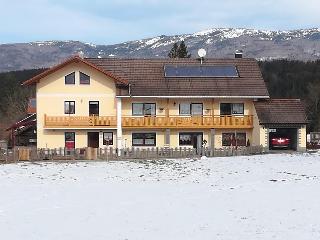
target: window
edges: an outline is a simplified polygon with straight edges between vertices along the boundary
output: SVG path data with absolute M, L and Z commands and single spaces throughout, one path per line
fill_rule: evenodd
M 80 84 L 90 84 L 90 76 L 87 75 L 81 72 L 80 73 Z
M 202 115 L 203 113 L 203 104 L 201 103 L 190 103 L 192 104 L 186 103 L 181 103 L 179 106 L 179 114 L 182 115 Z
M 29 102 L 30 106 L 30 107 L 35 108 L 36 108 L 36 98 L 31 98 Z
M 64 104 L 64 113 L 67 114 L 75 114 L 75 101 L 65 101 Z
M 71 84 L 75 84 L 75 72 L 71 73 L 65 76 L 65 83 L 66 85 Z
M 236 136 L 237 146 L 246 146 L 246 133 L 237 133 Z
M 139 116 L 145 116 L 156 115 L 156 104 L 154 103 L 133 103 L 132 106 L 132 115 Z
M 133 103 L 132 106 L 132 115 L 144 115 L 144 110 L 143 110 L 144 108 L 142 103 Z
M 244 104 L 242 103 L 235 103 L 233 104 L 232 105 L 232 114 L 243 115 L 244 113 Z
M 244 104 L 242 103 L 221 103 L 220 106 L 220 115 L 243 115 L 244 113 Z
M 189 115 L 191 114 L 191 110 L 190 105 L 189 103 L 181 103 L 179 106 L 179 114 L 182 115 Z
M 75 147 L 75 132 L 65 132 L 65 148 L 68 149 L 74 149 Z
M 199 146 L 198 145 L 199 135 L 201 140 L 200 144 L 202 145 L 203 133 L 199 132 L 182 132 L 180 133 L 179 134 L 179 145 L 191 145 L 195 147 Z
M 203 104 L 201 103 L 192 103 L 191 106 L 191 111 L 192 115 L 202 115 L 203 113 Z
M 179 145 L 192 145 L 192 135 L 187 133 L 180 133 L 179 136 Z
M 99 116 L 99 101 L 89 101 L 89 113 L 90 117 L 92 115 Z
M 222 146 L 246 146 L 246 133 L 222 133 Z
M 233 106 L 229 103 L 221 103 L 220 106 L 220 115 L 231 115 L 232 109 L 231 111 L 232 107 L 230 106 Z
M 132 133 L 132 146 L 156 146 L 156 133 Z
M 104 132 L 103 135 L 103 145 L 113 145 L 113 133 L 111 132 Z

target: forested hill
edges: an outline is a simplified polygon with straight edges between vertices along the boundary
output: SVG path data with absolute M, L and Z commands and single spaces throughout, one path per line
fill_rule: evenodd
M 320 80 L 320 60 L 309 62 L 294 61 L 280 60 L 276 60 L 269 62 L 260 62 L 260 67 L 264 78 L 268 87 L 269 93 L 272 98 L 299 98 L 305 101 L 307 115 L 310 121 L 309 128 L 312 131 L 320 130 Z
M 308 118 L 310 122 L 309 128 L 311 131 L 320 130 L 320 60 L 309 62 L 281 60 L 273 60 L 275 61 L 259 62 L 263 76 L 266 82 L 271 98 L 300 98 L 305 101 Z M 22 87 L 20 83 L 45 70 L 43 69 L 34 69 L 32 70 L 16 71 L 14 72 L 0 73 L 0 82 L 1 86 L 0 91 L 0 111 L 1 127 L 3 128 L 23 116 L 27 103 L 29 97 L 34 95 L 34 87 Z M 0 137 L 1 139 L 4 133 L 0 128 Z

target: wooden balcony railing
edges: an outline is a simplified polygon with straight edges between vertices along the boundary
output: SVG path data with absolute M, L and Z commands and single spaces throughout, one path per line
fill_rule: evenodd
M 147 116 L 143 117 L 135 116 L 126 116 L 122 117 L 122 127 L 125 128 L 141 129 L 152 128 L 219 128 L 253 128 L 253 115 L 245 115 L 243 116 L 168 116 Z M 76 128 L 83 128 L 116 127 L 116 116 L 50 116 L 44 115 L 44 124 L 46 128 L 67 128 L 71 127 Z
M 52 128 L 59 127 L 63 128 L 68 127 L 77 127 L 81 128 L 90 127 L 116 127 L 116 116 L 49 116 L 45 115 L 44 123 L 45 127 L 54 127 Z

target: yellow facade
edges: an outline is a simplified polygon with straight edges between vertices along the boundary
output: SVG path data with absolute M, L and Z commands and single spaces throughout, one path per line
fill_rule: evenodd
M 206 146 L 213 146 L 218 149 L 222 147 L 222 133 L 246 133 L 246 139 L 252 146 L 257 145 L 267 146 L 267 136 L 268 130 L 259 125 L 259 120 L 254 107 L 254 99 L 214 98 L 174 98 L 138 98 L 130 97 L 121 99 L 116 97 L 116 86 L 115 81 L 111 78 L 83 63 L 72 63 L 60 69 L 45 77 L 38 82 L 36 87 L 37 101 L 37 143 L 38 148 L 57 148 L 65 146 L 65 132 L 75 132 L 75 148 L 83 148 L 88 146 L 88 132 L 97 132 L 99 137 L 99 147 L 106 147 L 103 143 L 103 132 L 112 132 L 113 138 L 113 143 L 110 147 L 117 147 L 117 140 L 120 140 L 122 147 L 132 147 L 132 133 L 156 133 L 156 147 L 192 147 L 192 145 L 179 145 L 179 133 L 201 133 L 207 142 Z M 203 115 L 214 116 L 220 116 L 220 103 L 244 103 L 244 115 L 252 116 L 253 122 L 246 127 L 236 126 L 228 128 L 228 125 L 218 128 L 213 131 L 209 128 L 194 127 L 169 129 L 163 128 L 147 128 L 139 127 L 133 128 L 127 127 L 122 129 L 122 135 L 117 136 L 116 115 L 117 117 L 117 102 L 121 100 L 121 117 L 132 116 L 132 103 L 156 103 L 156 117 L 175 116 L 183 118 L 187 116 L 179 116 L 179 105 L 182 103 L 203 103 Z M 64 114 L 64 101 L 75 101 L 75 114 L 72 114 L 73 117 L 89 116 L 89 101 L 99 101 L 99 116 L 106 116 L 113 117 L 113 124 L 101 126 L 83 126 L 79 127 L 71 126 L 50 127 L 46 126 L 44 121 L 45 115 L 50 116 L 71 116 L 68 114 Z M 90 76 L 90 85 L 84 85 L 79 83 L 79 77 L 80 71 Z M 65 85 L 65 76 L 75 71 L 75 85 Z M 299 131 L 299 147 L 305 146 L 305 141 L 306 129 L 302 127 Z M 243 119 L 243 116 L 234 116 L 235 121 Z M 167 140 L 168 132 L 170 133 L 169 137 L 169 141 Z
M 67 127 L 65 131 L 61 130 L 49 130 L 44 128 L 44 114 L 51 115 L 67 116 L 69 114 L 64 114 L 64 101 L 75 101 L 75 116 L 89 116 L 89 109 L 88 107 L 89 101 L 99 101 L 100 109 L 100 115 L 112 116 L 116 116 L 116 109 L 115 105 L 116 87 L 113 79 L 108 78 L 103 74 L 82 63 L 73 63 L 57 71 L 42 79 L 36 86 L 37 104 L 37 136 L 38 148 L 51 148 L 64 147 L 64 132 L 69 131 Z M 85 133 L 91 129 L 83 130 L 79 130 L 73 129 L 76 134 L 76 147 L 83 147 L 87 146 L 87 133 Z M 79 84 L 79 75 L 80 71 L 90 76 L 91 78 L 90 85 L 83 85 Z M 65 85 L 65 76 L 75 71 L 75 85 Z

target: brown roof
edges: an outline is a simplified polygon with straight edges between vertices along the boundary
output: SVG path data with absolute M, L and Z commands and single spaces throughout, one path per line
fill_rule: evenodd
M 109 77 L 110 77 L 116 81 L 117 82 L 121 84 L 127 85 L 128 83 L 127 81 L 122 79 L 117 76 L 114 75 L 110 72 L 97 66 L 86 60 L 78 56 L 75 56 L 71 57 L 65 61 L 45 71 L 26 81 L 21 84 L 24 85 L 29 85 L 33 84 L 37 82 L 41 79 L 58 70 L 62 68 L 71 63 L 77 63 L 81 62 L 93 68 Z
M 164 73 L 164 65 L 193 66 L 201 64 L 197 59 L 126 59 L 104 58 L 86 58 L 87 61 L 107 71 L 112 73 L 120 78 L 128 81 L 131 85 L 131 95 L 134 96 L 220 96 L 245 96 L 268 97 L 269 95 L 256 60 L 244 58 L 242 59 L 204 59 L 203 66 L 228 65 L 232 65 L 236 66 L 240 77 L 214 77 L 182 78 L 165 78 Z
M 260 124 L 306 124 L 307 120 L 304 107 L 300 99 L 272 99 L 264 101 L 258 101 L 254 103 L 256 111 L 257 112 Z

